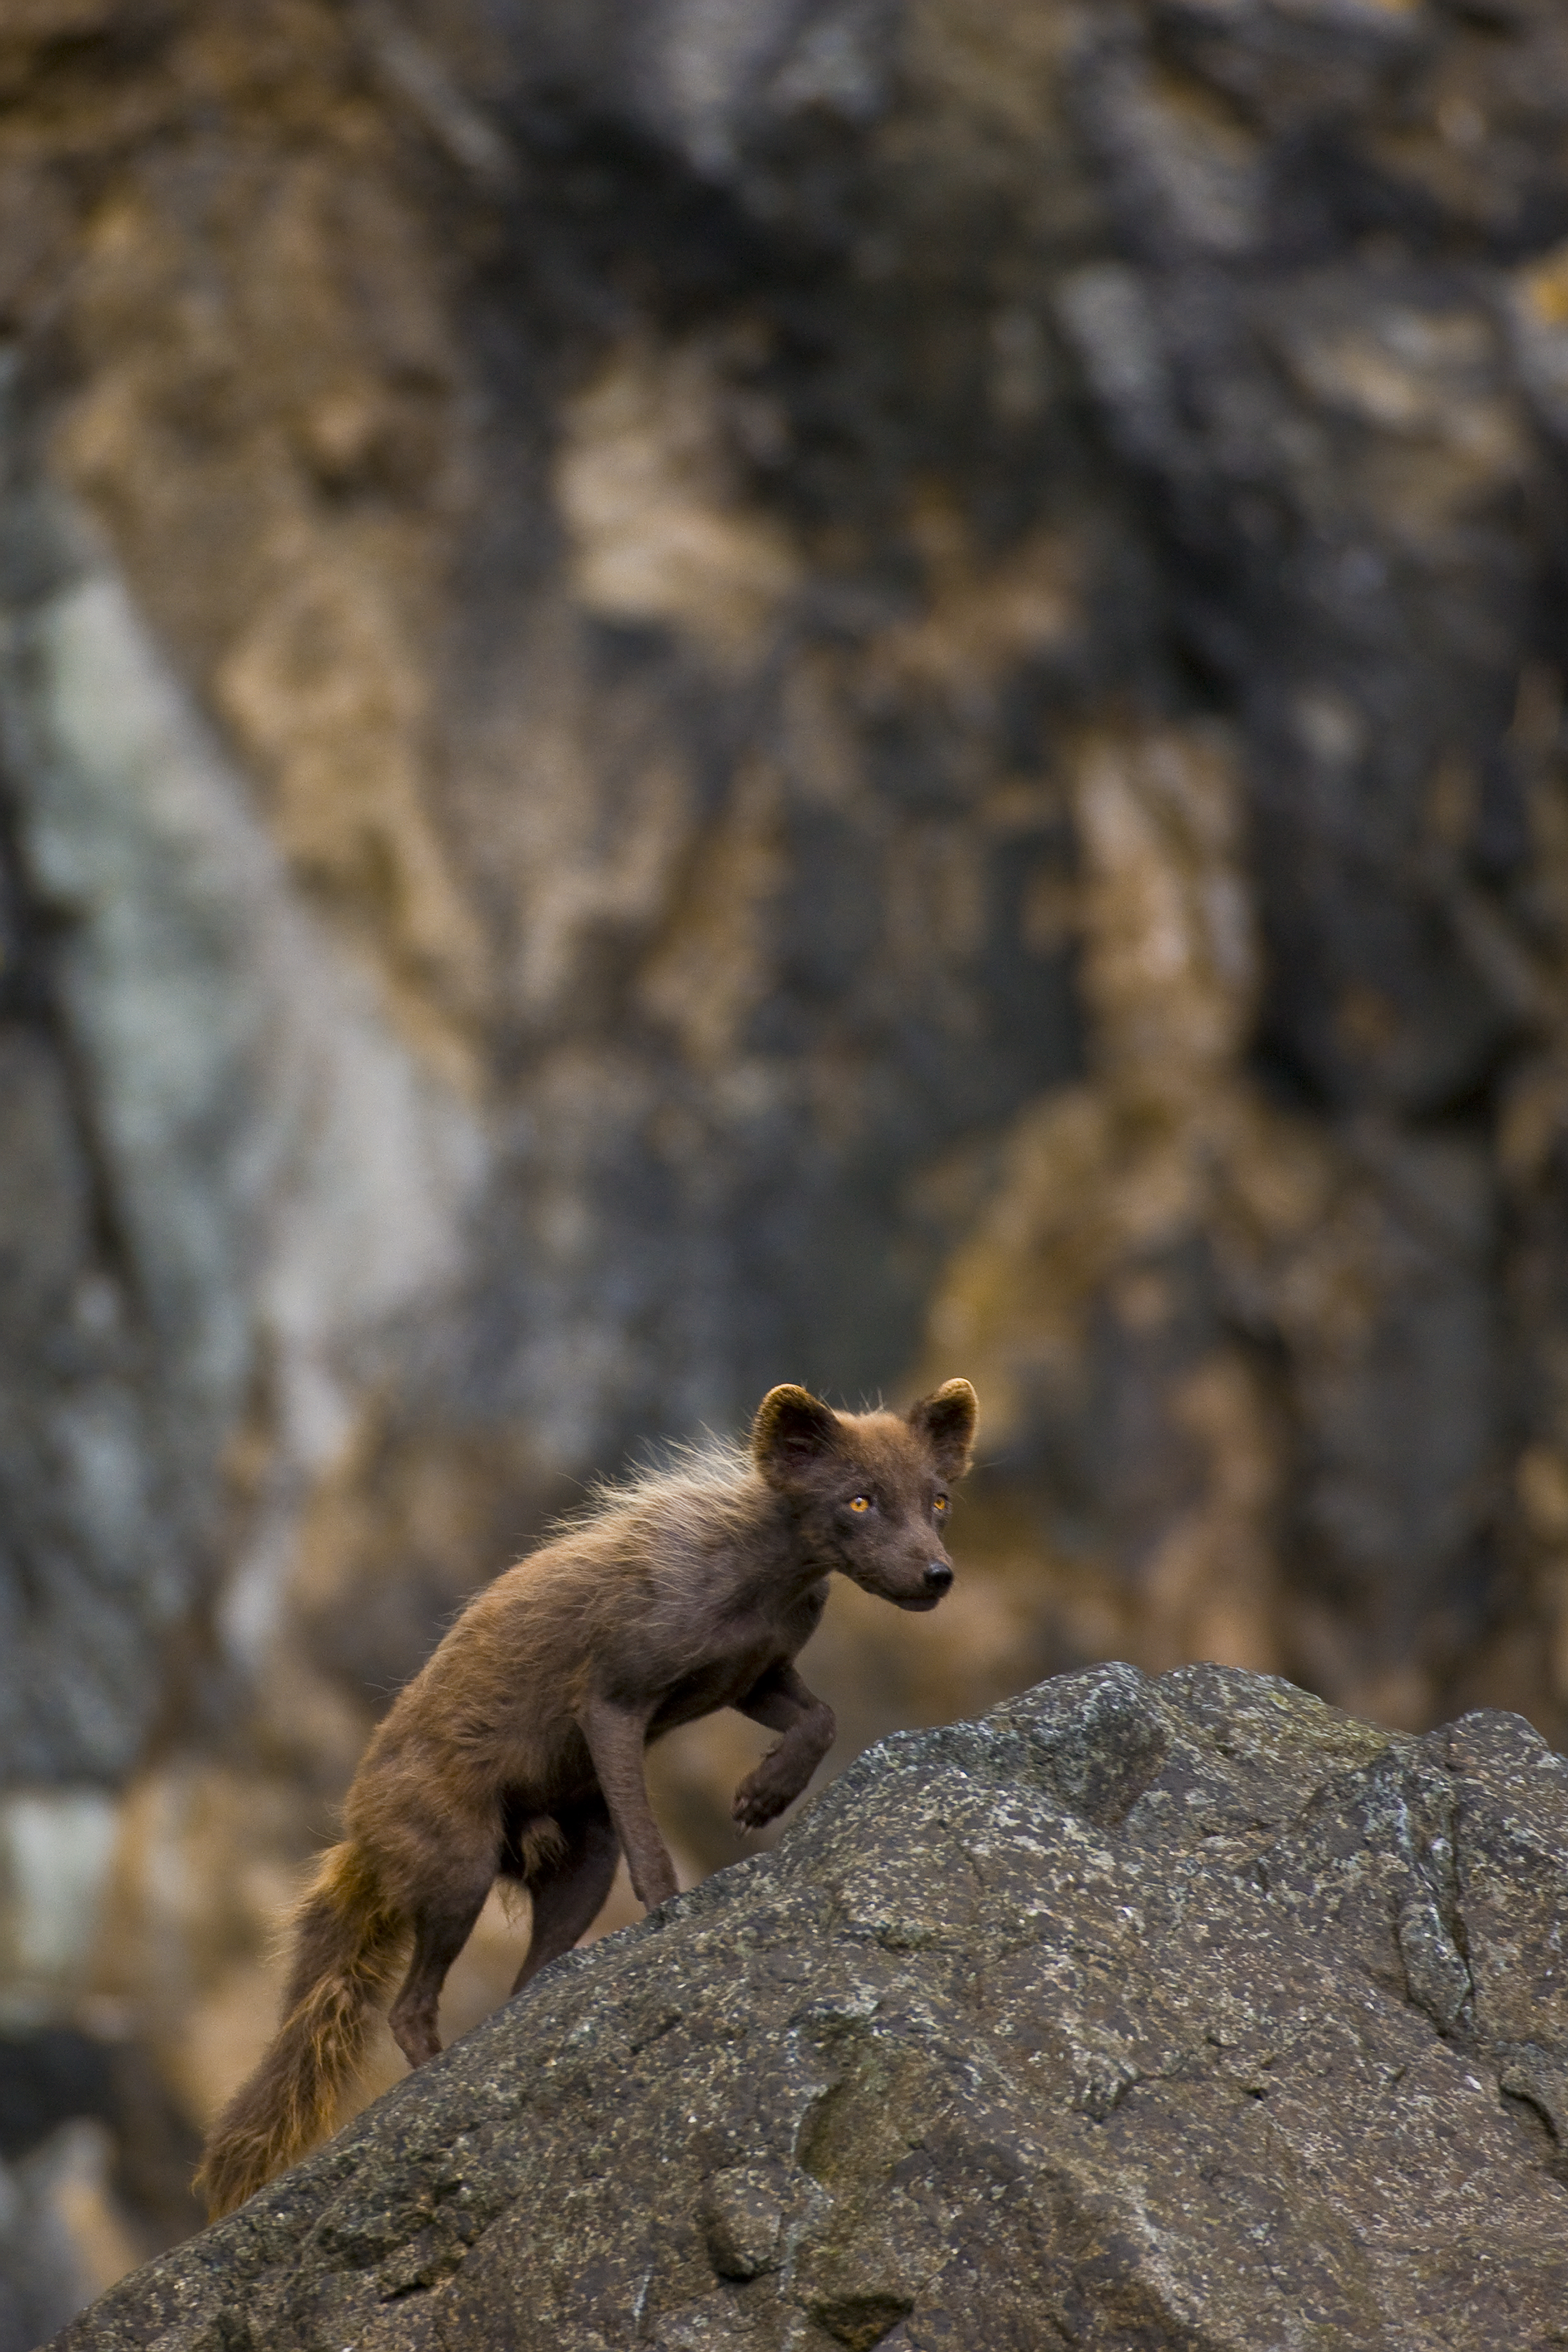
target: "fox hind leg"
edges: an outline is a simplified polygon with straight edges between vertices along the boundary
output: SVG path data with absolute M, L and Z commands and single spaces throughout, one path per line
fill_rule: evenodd
M 414 1951 L 406 1978 L 388 2017 L 389 2027 L 412 2068 L 440 2053 L 437 2011 L 447 1974 L 467 1942 L 494 1882 L 497 1857 L 491 1849 L 481 1856 L 470 1856 L 466 1868 L 449 1870 L 439 1890 L 424 1895 L 413 1913 Z
M 556 1816 L 564 1840 L 555 1857 L 530 1883 L 532 1914 L 530 1946 L 511 1990 L 514 1998 L 544 1967 L 571 1948 L 597 1916 L 611 1888 L 619 1855 L 618 1843 L 607 1811 L 601 1802 L 592 1802 Z

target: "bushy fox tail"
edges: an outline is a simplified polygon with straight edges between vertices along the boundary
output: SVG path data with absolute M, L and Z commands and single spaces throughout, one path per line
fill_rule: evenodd
M 385 1904 L 372 1863 L 355 1844 L 344 1843 L 324 1854 L 313 1885 L 296 1914 L 293 1955 L 279 2030 L 258 2069 L 224 2110 L 210 2132 L 195 2185 L 215 2220 L 235 2209 L 327 2132 L 340 2092 L 363 2055 L 369 2007 L 384 1990 L 395 1968 L 405 1929 L 404 1921 Z

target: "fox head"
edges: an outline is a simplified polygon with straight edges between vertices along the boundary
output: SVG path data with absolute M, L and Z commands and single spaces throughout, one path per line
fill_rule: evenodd
M 977 1413 L 976 1395 L 968 1381 L 953 1379 L 900 1415 L 887 1411 L 840 1415 L 798 1385 L 777 1386 L 763 1398 L 752 1430 L 752 1455 L 761 1477 L 792 1502 L 812 1558 L 906 1611 L 932 1609 L 952 1584 L 953 1570 L 942 1540 L 952 1486 L 968 1467 Z

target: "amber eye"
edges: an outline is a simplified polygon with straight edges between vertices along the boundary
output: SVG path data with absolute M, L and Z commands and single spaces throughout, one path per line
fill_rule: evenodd
M 865 1514 L 871 1507 L 870 1500 L 866 1495 L 858 1495 L 851 1498 L 848 1507 L 853 1513 Z
M 934 1500 L 934 1509 L 938 1515 L 945 1514 L 949 1507 L 949 1497 L 945 1495 L 938 1495 Z

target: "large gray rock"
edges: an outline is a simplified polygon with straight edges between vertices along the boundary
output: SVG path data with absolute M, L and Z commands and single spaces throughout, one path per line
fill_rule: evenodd
M 249 2067 L 273 1916 L 383 1706 L 464 1598 L 640 1441 L 738 1425 L 781 1377 L 854 1401 L 965 1374 L 984 1401 L 984 1450 L 941 1626 L 836 1606 L 813 1664 L 842 1727 L 834 1768 L 894 1726 L 973 1716 L 1020 1684 L 1120 1654 L 1152 1674 L 1197 1656 L 1287 1674 L 1352 1712 L 1417 1729 L 1480 1704 L 1516 1708 L 1568 1748 L 1568 9 L 1543 0 L 34 0 L 0 8 L 0 2016 L 7 2035 L 121 2032 L 188 2136 Z M 724 1726 L 661 1751 L 663 1815 L 693 1875 L 732 1858 Z
M 1568 2299 L 1568 2001 L 1561 1955 L 1568 1883 L 1568 1768 L 1516 1717 L 1480 1713 L 1418 1739 L 1342 1717 L 1282 1681 L 1200 1666 L 1158 1680 L 1113 1665 L 1044 1685 L 974 1724 L 894 1738 L 858 1761 L 772 1853 L 722 1874 L 641 1926 L 574 1956 L 237 2215 L 123 2283 L 57 2340 L 71 2352 L 159 2344 L 188 2352 L 391 2347 L 1512 2347 L 1560 2344 Z

